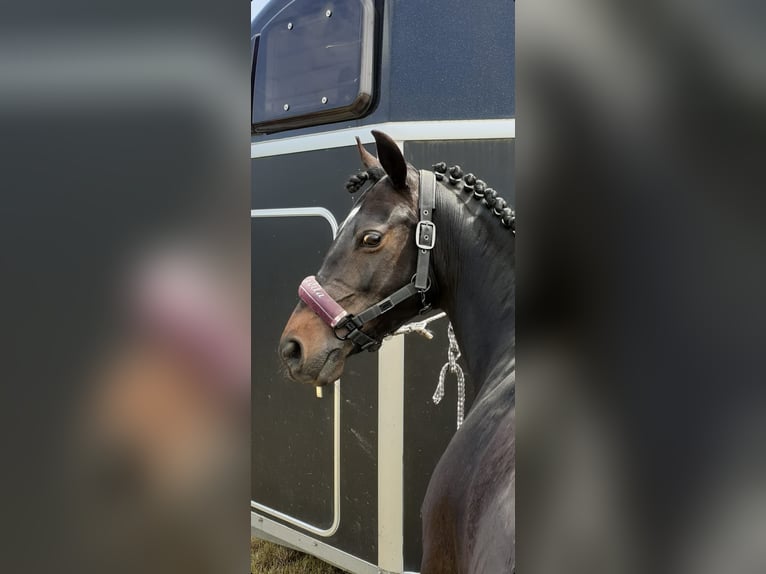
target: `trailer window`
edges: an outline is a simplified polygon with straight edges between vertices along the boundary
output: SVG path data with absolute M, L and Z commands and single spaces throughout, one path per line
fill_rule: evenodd
M 325 2 L 314 0 L 286 0 L 286 6 L 266 23 L 260 31 L 255 55 L 252 92 L 252 126 L 255 133 L 266 133 L 360 117 L 370 110 L 373 97 L 373 68 L 374 8 L 371 0 L 332 0 Z

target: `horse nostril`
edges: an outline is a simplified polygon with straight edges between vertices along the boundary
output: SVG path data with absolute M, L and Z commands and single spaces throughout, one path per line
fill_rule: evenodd
M 296 365 L 300 363 L 302 355 L 302 349 L 300 343 L 295 339 L 290 338 L 283 343 L 280 349 L 281 356 L 285 363 L 289 365 Z

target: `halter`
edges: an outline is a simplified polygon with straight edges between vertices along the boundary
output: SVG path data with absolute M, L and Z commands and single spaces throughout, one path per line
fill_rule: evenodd
M 381 341 L 370 336 L 361 330 L 363 326 L 398 305 L 416 295 L 420 295 L 422 304 L 421 313 L 427 312 L 432 307 L 426 300 L 426 293 L 431 287 L 431 280 L 429 276 L 431 252 L 435 244 L 436 226 L 432 219 L 435 205 L 436 177 L 434 173 L 420 169 L 419 204 L 419 220 L 416 227 L 415 240 L 418 250 L 416 272 L 411 281 L 387 297 L 356 315 L 349 313 L 327 293 L 314 276 L 307 277 L 301 282 L 298 292 L 300 298 L 328 325 L 333 329 L 336 337 L 342 340 L 350 340 L 362 350 L 373 352 L 380 348 Z M 347 330 L 345 334 L 338 333 L 343 330 Z

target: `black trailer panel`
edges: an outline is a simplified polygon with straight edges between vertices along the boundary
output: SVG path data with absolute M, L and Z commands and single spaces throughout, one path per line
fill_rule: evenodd
M 351 199 L 342 187 L 349 169 L 359 159 L 355 147 L 349 147 L 253 159 L 252 242 L 252 501 L 323 529 L 329 528 L 333 520 L 333 475 L 334 389 L 326 388 L 324 400 L 316 400 L 313 388 L 292 382 L 282 374 L 276 349 L 282 329 L 297 302 L 297 287 L 304 276 L 317 270 L 333 236 L 332 220 L 336 221 L 348 211 Z M 322 541 L 372 563 L 377 560 L 377 356 L 364 353 L 350 362 L 342 380 L 342 403 L 340 415 L 340 513 L 343 518 L 336 533 L 329 537 L 317 536 Z M 328 210 L 322 216 L 317 208 Z

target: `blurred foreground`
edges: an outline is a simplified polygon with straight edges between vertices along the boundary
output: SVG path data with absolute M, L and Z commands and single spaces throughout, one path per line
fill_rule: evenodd
M 520 572 L 576 574 L 766 572 L 766 336 L 766 275 L 765 178 L 766 138 L 766 14 L 763 3 L 673 0 L 653 3 L 544 0 L 517 4 L 517 70 L 518 308 L 517 551 Z
M 5 458 L 1 572 L 225 573 L 246 571 L 249 525 L 249 148 L 249 17 L 246 2 L 91 2 L 76 0 L 66 3 L 8 4 L 0 17 L 0 146 L 3 175 L 0 232 L 2 346 L 1 445 Z

